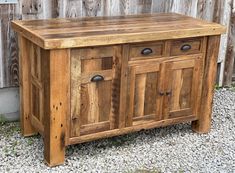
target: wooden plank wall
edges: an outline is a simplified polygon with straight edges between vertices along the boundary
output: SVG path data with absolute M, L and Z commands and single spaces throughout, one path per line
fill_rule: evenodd
M 72 18 L 82 16 L 107 16 L 124 15 L 145 13 L 168 12 L 175 12 L 223 24 L 228 26 L 228 32 L 222 36 L 219 57 L 218 66 L 220 70 L 217 77 L 220 85 L 224 82 L 225 86 L 231 84 L 234 60 L 235 31 L 234 27 L 235 17 L 235 0 L 48 0 L 18 0 L 18 4 L 4 5 L 0 5 L 0 88 L 3 87 L 18 86 L 18 52 L 16 35 L 12 30 L 10 26 L 10 21 L 13 19 L 34 19 L 64 17 Z M 225 73 L 223 72 L 225 68 Z

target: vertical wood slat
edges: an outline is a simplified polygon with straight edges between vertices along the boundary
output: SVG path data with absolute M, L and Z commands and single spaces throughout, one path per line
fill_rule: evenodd
M 129 127 L 127 126 L 132 126 L 133 124 L 134 107 L 135 103 L 134 104 L 135 94 L 135 85 L 136 81 L 135 68 L 129 68 L 128 71 L 129 75 L 128 73 L 128 79 L 127 84 L 128 82 L 128 88 L 127 93 L 130 93 L 128 94 L 127 95 L 127 103 L 128 101 L 126 120 L 126 126 Z
M 2 30 L 2 20 L 0 20 L 0 88 L 3 88 L 4 84 L 4 69 L 5 69 L 3 57 L 4 57 L 3 54 L 3 43 L 4 39 L 3 41 Z
M 229 24 L 228 33 L 228 39 L 226 55 L 225 64 L 225 68 L 226 66 L 223 76 L 224 74 L 224 78 L 223 83 L 226 86 L 231 86 L 233 79 L 233 75 L 235 76 L 235 41 L 235 0 L 234 0 L 232 1 L 231 2 L 231 16 Z
M 179 104 L 180 96 L 180 91 L 182 87 L 183 82 L 182 79 L 182 70 L 176 70 L 174 73 L 173 81 L 172 84 L 173 84 L 172 89 L 174 92 L 172 94 L 172 99 L 171 104 L 172 106 L 171 105 L 172 110 L 179 110 L 180 108 L 180 102 Z
M 127 65 L 127 58 L 124 56 L 122 56 L 122 46 L 114 46 L 113 68 L 113 77 L 112 86 L 111 90 L 112 90 L 111 94 L 112 101 L 111 99 L 110 125 L 110 129 L 119 128 L 123 128 L 125 125 L 125 111 L 126 109 L 124 104 L 126 104 L 126 101 L 122 100 L 127 98 L 124 96 L 128 93 L 125 92 L 126 86 L 126 75 L 124 74 L 126 69 L 125 65 Z M 121 93 L 124 92 L 126 93 Z
M 220 62 L 220 67 L 219 76 L 216 78 L 220 79 L 218 80 L 219 86 L 222 86 L 223 82 L 223 76 L 225 68 L 226 51 L 228 51 L 227 48 L 229 36 L 228 35 L 230 22 L 231 14 L 231 0 L 225 0 L 224 2 L 224 6 L 222 15 L 220 21 L 220 23 L 226 26 L 227 28 L 227 32 L 221 36 L 220 45 L 219 49 L 218 62 Z
M 120 101 L 119 114 L 118 125 L 119 123 L 119 128 L 124 128 L 127 124 L 127 126 L 130 125 L 129 123 L 131 120 L 129 116 L 128 117 L 128 112 L 126 111 L 128 106 L 127 97 L 130 95 L 126 94 L 129 92 L 127 87 L 128 79 L 127 81 L 128 75 L 128 67 L 129 49 L 129 45 L 123 45 L 122 49 L 121 66 L 121 75 L 120 92 Z
M 44 97 L 45 95 L 45 100 L 44 105 L 45 103 L 44 132 L 44 156 L 45 160 L 50 166 L 54 166 L 60 164 L 64 162 L 66 141 L 67 141 L 69 135 L 67 134 L 69 131 L 69 123 L 66 117 L 69 117 L 70 103 L 70 53 L 68 49 L 64 49 L 60 50 L 50 50 L 50 56 L 45 57 L 45 62 L 48 66 L 44 72 L 45 92 Z
M 48 18 L 57 17 L 57 8 L 58 4 L 57 0 L 49 0 L 51 1 L 43 0 L 20 0 L 20 2 L 18 5 L 21 10 L 22 18 L 25 19 L 43 19 Z
M 145 96 L 144 101 L 145 99 L 144 106 L 144 115 L 157 114 L 158 106 L 157 104 L 156 106 L 156 102 L 158 95 L 157 90 L 158 90 L 157 86 L 159 81 L 159 72 L 151 72 L 153 73 L 148 73 L 146 77 L 146 83 Z
M 1 42 L 2 47 L 1 54 L 2 58 L 0 59 L 2 60 L 1 64 L 2 68 L 1 69 L 2 73 L 0 81 L 2 81 L 0 84 L 2 87 L 13 86 L 18 85 L 19 81 L 18 80 L 18 53 L 17 38 L 15 32 L 14 33 L 10 26 L 10 20 L 18 18 L 18 9 L 15 4 L 10 4 L 8 5 L 1 5 L 0 7 L 1 27 L 1 36 L 2 44 Z
M 182 80 L 183 78 L 182 85 L 180 94 L 180 98 L 179 102 L 180 106 L 181 109 L 185 108 L 189 108 L 192 107 L 193 100 L 191 100 L 192 96 L 195 100 L 197 97 L 193 92 L 193 88 L 192 90 L 193 85 L 196 86 L 197 86 L 197 82 L 198 76 L 195 69 L 197 68 L 197 65 L 194 65 L 196 66 L 192 69 L 182 69 Z M 197 62 L 196 59 L 195 61 Z
M 145 92 L 146 80 L 147 74 L 141 74 L 137 75 L 135 83 L 135 87 L 134 92 L 135 90 L 135 96 L 134 101 L 135 99 L 134 108 L 134 116 L 143 116 L 144 114 L 144 106 L 145 96 Z
M 72 18 L 83 16 L 83 12 L 82 8 L 83 2 L 82 0 L 73 1 L 75 0 L 68 0 L 66 3 L 65 1 L 63 2 L 67 4 L 65 5 L 61 5 L 60 8 L 64 8 L 65 11 L 61 14 L 63 15 L 60 14 L 61 17 L 65 17 Z M 61 1 L 63 0 L 59 0 Z
M 81 123 L 80 118 L 80 114 L 81 108 L 79 103 L 81 98 L 81 65 L 80 54 L 80 50 L 78 49 L 72 49 L 71 52 L 71 96 L 73 96 L 71 100 L 71 130 L 70 132 L 72 137 L 75 136 L 79 136 L 80 134 L 80 127 Z

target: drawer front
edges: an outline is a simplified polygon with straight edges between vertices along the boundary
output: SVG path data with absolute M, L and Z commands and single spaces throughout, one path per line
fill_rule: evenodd
M 150 42 L 146 43 L 134 44 L 130 45 L 130 49 L 129 60 L 147 59 L 152 58 L 161 57 L 163 54 L 164 42 L 153 42 L 149 43 Z
M 185 39 L 175 40 L 171 41 L 170 46 L 170 55 L 173 56 L 181 55 L 196 54 L 201 52 L 202 50 L 202 42 L 203 38 L 199 37 L 201 38 L 195 38 Z
M 81 49 L 74 49 L 71 56 L 72 60 L 71 75 L 71 130 L 71 136 L 79 136 L 106 131 L 116 128 L 118 126 L 117 122 L 119 106 L 119 97 L 120 71 L 121 69 L 120 58 L 121 47 L 117 46 L 110 46 L 108 47 L 87 48 Z

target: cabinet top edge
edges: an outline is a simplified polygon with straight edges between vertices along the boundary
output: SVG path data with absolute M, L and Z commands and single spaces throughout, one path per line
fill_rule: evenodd
M 56 49 L 77 47 L 98 46 L 105 45 L 122 44 L 135 42 L 152 41 L 172 39 L 203 36 L 218 35 L 225 33 L 226 29 L 223 25 L 206 21 L 175 13 L 157 13 L 153 14 L 131 15 L 124 16 L 102 17 L 88 17 L 72 19 L 73 18 L 64 18 L 36 20 L 31 20 L 13 21 L 12 24 L 13 29 L 20 35 L 25 37 L 39 46 L 45 49 Z

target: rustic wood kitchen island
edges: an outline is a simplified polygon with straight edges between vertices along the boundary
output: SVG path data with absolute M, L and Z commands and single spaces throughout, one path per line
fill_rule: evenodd
M 209 132 L 211 124 L 212 101 L 217 65 L 218 48 L 220 43 L 220 34 L 226 31 L 223 26 L 178 14 L 168 13 L 166 14 L 152 14 L 112 17 L 99 17 L 91 18 L 38 20 L 16 21 L 12 22 L 12 26 L 18 34 L 18 38 L 20 54 L 20 92 L 21 114 L 21 128 L 24 136 L 29 136 L 39 133 L 44 137 L 44 153 L 45 161 L 51 166 L 62 164 L 65 158 L 65 146 L 128 133 L 136 131 L 185 122 L 192 122 L 192 129 L 200 134 Z

